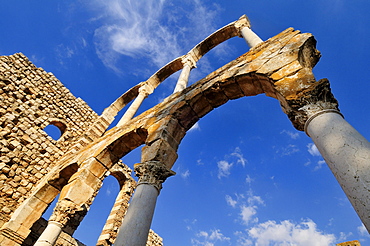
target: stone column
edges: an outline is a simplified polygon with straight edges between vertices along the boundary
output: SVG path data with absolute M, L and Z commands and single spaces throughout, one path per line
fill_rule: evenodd
M 182 60 L 183 66 L 183 68 L 180 75 L 175 88 L 174 91 L 174 93 L 181 91 L 187 87 L 190 73 L 191 69 L 195 68 L 196 66 L 196 62 L 190 55 L 186 55 Z
M 241 34 L 244 39 L 247 43 L 250 48 L 251 48 L 263 42 L 263 40 L 247 26 L 246 26 L 241 29 Z
M 366 228 L 370 233 L 370 147 L 370 143 L 346 121 L 338 111 L 329 110 L 318 112 L 310 117 L 306 124 L 305 131 L 311 138 L 320 152 L 344 191 Z
M 34 245 L 37 246 L 53 246 L 57 240 L 62 230 L 63 226 L 61 223 L 54 221 L 49 221 L 47 226 L 37 241 Z
M 169 177 L 176 173 L 170 170 L 162 163 L 155 161 L 148 161 L 148 162 L 136 164 L 134 168 L 137 176 L 139 177 L 137 187 L 121 227 L 114 245 L 117 246 L 145 246 L 147 241 L 148 235 L 152 220 L 157 198 L 162 187 L 162 183 Z
M 123 125 L 133 118 L 133 117 L 139 108 L 143 101 L 149 94 L 153 93 L 154 89 L 153 87 L 148 84 L 145 84 L 145 85 L 139 88 L 139 93 L 138 95 L 127 110 L 120 120 L 117 124 L 117 126 L 121 126 Z
M 260 37 L 251 30 L 251 25 L 249 20 L 247 16 L 245 15 L 244 15 L 240 17 L 238 21 L 235 22 L 235 27 L 238 31 L 240 34 L 238 35 L 244 38 L 244 39 L 247 43 L 250 48 L 251 48 L 257 45 L 263 41 Z
M 299 84 L 295 87 L 291 86 L 290 88 L 297 88 L 297 92 L 290 90 L 291 94 L 285 97 L 285 101 L 281 101 L 284 110 L 288 115 L 294 126 L 299 130 L 304 130 L 313 141 L 323 157 L 359 216 L 369 232 L 370 225 L 370 143 L 347 122 L 340 113 L 338 107 L 338 103 L 331 91 L 329 82 L 326 78 L 319 81 L 312 81 L 306 84 Z M 302 82 L 305 77 L 300 77 L 297 81 Z
M 56 242 L 60 234 L 67 223 L 75 213 L 81 210 L 73 202 L 66 200 L 60 200 L 57 204 L 50 218 L 47 226 L 34 245 L 35 246 L 53 246 Z

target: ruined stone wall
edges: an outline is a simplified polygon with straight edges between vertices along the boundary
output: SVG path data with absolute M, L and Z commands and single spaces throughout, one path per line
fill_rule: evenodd
M 0 56 L 0 227 L 7 223 L 16 209 L 29 197 L 35 188 L 49 171 L 54 168 L 58 160 L 68 151 L 72 149 L 71 153 L 93 139 L 101 136 L 109 124 L 104 118 L 100 117 L 81 99 L 74 96 L 52 73 L 48 73 L 32 64 L 22 53 L 9 56 Z M 48 221 L 41 218 L 33 224 L 27 238 L 22 238 L 8 229 L 0 230 L 0 239 L 4 236 L 7 240 L 4 245 L 33 245 L 46 226 Z M 63 231 L 58 240 L 57 245 L 79 246 L 83 244 Z M 45 127 L 52 125 L 60 130 L 61 135 L 59 139 L 55 140 L 44 131 Z M 148 246 L 162 245 L 162 239 L 151 231 Z M 130 176 L 131 170 L 128 170 L 126 175 Z
M 5 222 L 20 203 L 24 201 L 41 178 L 52 168 L 56 161 L 87 128 L 98 116 L 84 101 L 73 96 L 54 75 L 34 66 L 24 55 L 19 53 L 14 55 L 0 57 L 0 160 L 0 226 Z M 63 134 L 57 141 L 53 140 L 43 129 L 50 124 L 58 127 Z

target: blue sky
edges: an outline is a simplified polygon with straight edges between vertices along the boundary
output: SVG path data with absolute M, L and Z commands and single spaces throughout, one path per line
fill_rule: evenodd
M 369 91 L 368 66 L 370 30 L 369 1 L 320 0 L 300 1 L 289 0 L 261 1 L 243 0 L 217 1 L 185 0 L 179 1 L 157 0 L 135 1 L 131 0 L 41 1 L 3 1 L 1 22 L 0 55 L 9 55 L 21 51 L 35 64 L 54 74 L 74 95 L 83 98 L 98 114 L 130 87 L 147 79 L 163 65 L 188 51 L 211 33 L 245 14 L 249 16 L 254 30 L 264 41 L 289 27 L 314 34 L 318 42 L 317 47 L 323 55 L 314 72 L 317 79 L 328 78 L 341 110 L 348 122 L 369 140 Z M 261 95 L 231 101 L 202 118 L 186 136 L 180 146 L 178 159 L 173 169 L 178 173 L 166 181 L 159 197 L 152 227 L 164 240 L 165 245 L 185 246 L 240 245 L 316 245 L 320 246 L 358 239 L 364 245 L 370 244 L 369 236 L 338 184 L 310 139 L 303 133 L 295 130 L 275 99 Z M 94 245 L 118 191 L 118 184 L 112 177 L 108 177 L 91 210 L 74 236 L 88 245 Z M 200 60 L 197 68 L 192 71 L 190 79 L 192 83 L 249 50 L 242 38 L 234 38 L 216 48 Z M 141 112 L 155 105 L 172 92 L 179 74 L 175 74 L 162 84 L 144 103 Z M 130 166 L 140 161 L 140 151 L 136 150 L 122 160 Z

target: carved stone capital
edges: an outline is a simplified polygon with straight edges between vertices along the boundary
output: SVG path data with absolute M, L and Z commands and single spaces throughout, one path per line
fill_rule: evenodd
M 289 108 L 286 113 L 296 129 L 304 131 L 306 122 L 313 116 L 326 112 L 339 112 L 338 103 L 331 91 L 329 82 L 326 78 L 321 80 L 313 83 L 308 87 L 301 91 L 296 93 L 294 98 L 286 98 L 286 101 L 285 101 Z
M 240 37 L 242 37 L 241 30 L 245 27 L 251 28 L 251 25 L 249 20 L 247 16 L 245 15 L 241 16 L 234 24 L 235 27 L 238 31 Z
M 145 97 L 153 93 L 154 89 L 154 87 L 149 84 L 145 83 L 147 84 L 142 85 L 139 89 L 139 93 L 142 94 L 144 94 Z
M 167 168 L 163 163 L 156 161 L 148 161 L 144 163 L 139 163 L 134 165 L 134 169 L 139 180 L 137 185 L 143 184 L 147 184 L 152 185 L 158 190 L 158 193 L 160 191 L 162 187 L 162 183 L 169 177 L 175 175 L 176 173 L 170 169 Z
M 63 227 L 74 217 L 76 213 L 84 213 L 84 215 L 87 211 L 88 210 L 84 207 L 79 206 L 71 201 L 64 199 L 60 201 L 59 200 L 49 220 L 50 221 L 51 221 L 57 222 L 63 225 Z
M 188 54 L 182 57 L 182 63 L 185 67 L 185 65 L 189 65 L 192 68 L 196 68 L 196 60 L 189 54 Z

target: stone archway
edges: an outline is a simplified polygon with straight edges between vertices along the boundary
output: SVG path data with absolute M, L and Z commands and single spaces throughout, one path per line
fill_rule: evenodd
M 82 167 L 70 181 L 62 197 L 80 207 L 89 205 L 89 199 L 95 191 L 105 172 L 124 155 L 143 144 L 141 163 L 135 164 L 135 171 L 139 179 L 138 186 L 118 236 L 116 245 L 145 245 L 157 197 L 164 181 L 174 173 L 171 169 L 177 158 L 177 149 L 187 131 L 201 118 L 214 109 L 234 99 L 263 93 L 278 100 L 282 108 L 297 130 L 304 131 L 312 138 L 327 161 L 366 226 L 370 228 L 370 221 L 367 215 L 370 210 L 368 198 L 363 196 L 367 189 L 368 171 L 363 164 L 370 152 L 370 144 L 345 122 L 339 112 L 337 102 L 331 92 L 329 82 L 325 79 L 316 82 L 312 70 L 321 55 L 315 48 L 316 41 L 311 34 L 303 34 L 290 28 L 264 42 L 257 39 L 252 34 L 247 21 L 233 23 L 227 29 L 221 29 L 201 43 L 185 56 L 174 60 L 161 69 L 146 81 L 141 83 L 115 102 L 121 106 L 111 105 L 105 112 L 108 117 L 111 110 L 115 114 L 130 98 L 135 100 L 118 125 L 75 152 L 66 154 L 59 162 L 58 166 L 67 166 L 71 163 L 79 163 Z M 196 83 L 183 89 L 186 78 L 194 64 L 203 54 L 228 37 L 239 35 L 252 35 L 248 43 L 252 43 L 254 47 L 247 53 L 212 73 Z M 161 103 L 132 119 L 132 117 L 144 98 L 149 94 L 166 78 L 172 73 L 181 69 L 186 72 L 180 76 L 180 88 Z M 349 142 L 356 151 L 362 144 L 364 154 L 360 158 L 344 145 L 336 146 L 331 145 L 331 139 Z M 346 178 L 344 172 L 353 162 L 358 166 Z M 88 194 L 81 198 L 77 189 L 81 185 L 87 188 Z M 93 169 L 88 168 L 93 163 L 101 167 L 97 173 L 90 175 Z M 342 154 L 350 153 L 350 157 L 346 157 Z

